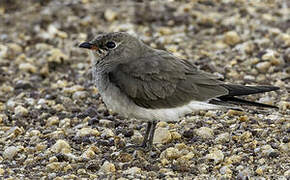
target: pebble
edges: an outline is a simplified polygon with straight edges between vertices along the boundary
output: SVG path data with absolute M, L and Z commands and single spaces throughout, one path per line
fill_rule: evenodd
M 213 130 L 207 127 L 202 127 L 196 130 L 195 131 L 197 135 L 205 139 L 212 138 L 214 134 Z
M 166 27 L 162 27 L 160 28 L 159 29 L 159 33 L 162 35 L 168 35 L 172 34 L 172 32 L 171 28 Z
M 168 148 L 161 153 L 160 158 L 163 159 L 161 158 L 170 159 L 168 160 L 176 159 L 180 157 L 181 157 L 181 155 L 178 149 L 176 148 L 170 147 Z
M 153 143 L 160 143 L 165 144 L 171 141 L 172 139 L 172 137 L 170 131 L 169 132 L 168 128 L 165 128 L 159 127 L 155 130 L 155 134 L 153 139 Z
M 208 155 L 207 153 L 206 158 L 210 160 L 214 160 L 214 163 L 217 164 L 223 161 L 224 157 L 224 155 L 222 151 L 217 149 L 212 150 Z
M 47 119 L 46 126 L 49 127 L 54 125 L 58 125 L 59 123 L 59 118 L 57 116 L 54 116 L 50 117 Z
M 285 171 L 283 175 L 288 179 L 290 178 L 290 169 L 289 169 Z
M 220 168 L 220 173 L 223 174 L 232 174 L 232 173 L 231 169 L 227 166 L 224 166 Z
M 87 96 L 87 92 L 85 91 L 76 91 L 75 94 L 74 92 L 72 97 L 74 100 L 78 100 L 85 99 Z
M 254 171 L 259 175 L 263 175 L 263 168 L 259 167 Z
M 272 153 L 276 151 L 270 146 L 272 145 L 265 145 L 261 147 L 261 154 L 264 156 L 268 156 Z
M 6 147 L 3 152 L 3 156 L 5 159 L 9 159 L 10 160 L 14 158 L 17 154 L 20 149 L 18 148 L 20 147 L 14 146 L 8 146 L 10 147 Z
M 90 148 L 86 150 L 82 155 L 83 158 L 88 159 L 94 159 L 95 157 L 95 152 L 91 149 Z
M 173 140 L 178 140 L 182 138 L 180 137 L 182 137 L 180 133 L 173 131 L 175 132 L 171 132 L 172 141 Z
M 116 169 L 114 164 L 109 162 L 110 161 L 105 161 L 102 166 L 101 166 L 99 171 L 106 173 L 113 173 L 117 170 Z
M 225 114 L 228 116 L 237 116 L 245 114 L 243 113 L 245 112 L 234 110 L 227 110 L 229 111 Z
M 79 92 L 85 89 L 83 88 L 85 87 L 83 87 L 79 85 L 75 85 L 68 88 L 65 88 L 63 89 L 63 93 L 72 94 L 76 93 L 74 92 Z M 61 87 L 65 87 L 67 83 L 65 81 L 64 85 L 59 86 Z
M 0 59 L 2 59 L 3 57 L 3 59 L 7 57 L 8 49 L 8 47 L 4 45 L 0 44 Z
M 104 16 L 106 20 L 110 22 L 114 21 L 117 17 L 117 13 L 111 9 L 106 9 L 105 13 L 104 11 Z
M 286 153 L 290 153 L 290 142 L 286 143 L 281 143 L 279 146 L 279 148 L 282 152 Z
M 15 115 L 24 116 L 28 115 L 28 110 L 24 107 L 20 105 L 18 105 L 15 109 L 14 111 Z
M 15 127 L 11 127 L 5 134 L 6 137 L 9 137 L 7 136 L 12 137 L 10 136 L 16 137 L 24 132 L 23 127 L 19 128 L 18 126 L 13 126 Z
M 227 132 L 220 134 L 216 137 L 215 141 L 219 143 L 223 143 L 231 141 L 230 140 L 230 134 Z
M 280 35 L 279 33 L 278 39 L 282 42 L 285 47 L 290 47 L 290 37 L 289 33 L 281 33 Z
M 48 50 L 48 54 L 47 61 L 50 62 L 61 63 L 68 60 L 70 58 L 59 49 L 54 48 L 52 49 L 49 51 Z
M 32 129 L 34 130 L 29 131 L 28 134 L 30 137 L 37 136 L 41 136 L 41 132 L 38 130 Z
M 139 174 L 141 174 L 141 168 L 136 167 L 132 167 L 124 171 L 124 174 L 134 175 Z
M 132 139 L 133 143 L 139 144 L 142 143 L 143 139 L 144 139 L 142 135 L 139 131 L 134 130 L 134 134 L 135 135 L 131 136 L 131 141 Z
M 51 148 L 52 151 L 56 153 L 60 153 L 67 154 L 71 152 L 71 148 L 68 142 L 64 140 L 57 140 L 57 141 Z
M 265 62 L 261 62 L 256 65 L 256 67 L 260 72 L 264 73 L 268 71 L 271 66 L 271 63 L 267 61 Z
M 5 172 L 6 171 L 2 168 L 0 168 L 0 175 L 3 176 Z
M 89 135 L 95 136 L 99 136 L 100 134 L 100 132 L 96 129 L 94 129 L 85 127 L 81 129 L 77 131 L 77 132 L 76 136 L 83 137 Z
M 108 138 L 113 137 L 115 136 L 114 132 L 110 129 L 109 128 L 105 128 L 103 131 L 101 136 Z
M 111 127 L 112 127 L 114 123 L 112 121 L 105 119 L 100 119 L 99 122 L 100 125 L 104 127 L 108 127 L 106 128 Z
M 9 49 L 14 56 L 17 54 L 23 53 L 22 52 L 23 50 L 21 46 L 15 43 L 8 43 L 7 45 Z
M 53 162 L 51 163 L 50 163 L 46 165 L 46 169 L 50 172 L 55 171 L 60 171 L 62 167 L 61 168 L 61 163 L 59 162 Z
M 238 44 L 241 40 L 241 39 L 237 32 L 235 31 L 228 31 L 230 32 L 226 32 L 224 36 L 224 42 L 229 45 L 231 46 L 234 45 Z
M 133 160 L 133 156 L 131 154 L 127 153 L 121 153 L 119 154 L 117 159 L 122 162 L 125 163 L 123 162 L 128 162 Z
M 274 59 L 277 57 L 275 57 L 277 53 L 275 51 L 271 50 L 267 50 L 265 54 L 260 58 L 265 61 L 269 61 Z

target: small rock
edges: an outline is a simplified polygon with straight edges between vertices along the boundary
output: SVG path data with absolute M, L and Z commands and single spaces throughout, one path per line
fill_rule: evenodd
M 75 85 L 73 86 L 68 88 L 64 88 L 63 91 L 65 93 L 70 94 L 74 94 L 76 92 L 84 90 L 84 87 L 83 87 L 79 85 Z M 62 85 L 64 86 L 60 86 L 63 87 L 67 85 Z
M 0 168 L 0 175 L 3 176 L 5 172 L 6 171 L 2 168 Z
M 16 137 L 24 132 L 23 128 L 19 128 L 18 126 L 13 126 L 15 127 L 11 127 L 5 134 L 5 136 L 9 136 L 14 135 L 12 136 Z
M 89 149 L 85 151 L 82 155 L 83 158 L 87 159 L 91 159 L 95 158 L 95 152 L 93 150 Z
M 114 11 L 110 9 L 108 9 L 104 12 L 104 16 L 107 21 L 111 22 L 115 20 L 117 16 L 117 13 Z
M 231 141 L 230 140 L 230 135 L 227 131 L 226 133 L 219 134 L 216 138 L 215 140 L 219 143 L 223 143 Z
M 47 164 L 47 167 L 46 165 L 47 170 L 51 172 L 52 171 L 60 171 L 62 167 L 61 168 L 61 163 L 59 162 L 54 162 Z
M 143 139 L 144 139 L 142 135 L 139 131 L 134 130 L 134 134 L 131 138 L 131 139 L 134 143 L 138 144 L 142 143 Z
M 116 136 L 115 135 L 113 131 L 111 129 L 105 128 L 103 131 L 102 136 L 108 138 Z
M 290 142 L 286 143 L 281 143 L 279 147 L 279 148 L 282 152 L 289 153 L 290 153 Z
M 29 63 L 21 63 L 20 65 L 19 63 L 19 68 L 20 70 L 32 73 L 36 73 L 37 71 L 37 67 Z
M 212 138 L 214 134 L 213 130 L 207 127 L 202 127 L 200 128 L 196 130 L 195 130 L 197 135 L 205 139 L 210 138 Z
M 161 27 L 159 30 L 160 34 L 163 35 L 170 35 L 172 32 L 171 28 L 165 27 Z
M 54 125 L 58 125 L 59 123 L 59 118 L 57 116 L 54 116 L 50 117 L 47 119 L 46 126 L 49 127 Z
M 10 51 L 11 49 L 12 53 L 13 54 L 15 55 L 16 54 L 22 53 L 23 50 L 21 46 L 15 43 L 10 43 L 8 44 L 7 44 Z
M 102 166 L 101 165 L 100 171 L 106 173 L 112 173 L 116 171 L 115 165 L 114 164 L 107 161 L 106 160 Z
M 235 45 L 238 44 L 241 40 L 241 39 L 237 32 L 233 31 L 228 31 L 230 32 L 226 32 L 224 36 L 224 42 L 227 44 L 233 46 L 231 45 Z
M 28 110 L 22 106 L 20 105 L 18 105 L 15 109 L 14 111 L 15 115 L 24 116 L 28 115 Z
M 259 175 L 263 175 L 263 168 L 259 167 L 254 171 Z
M 114 122 L 111 121 L 106 119 L 100 119 L 99 122 L 100 125 L 104 127 L 113 127 Z
M 180 134 L 177 132 L 171 132 L 171 136 L 173 140 L 177 140 L 181 139 L 181 134 Z
M 141 169 L 137 167 L 133 167 L 131 168 L 130 168 L 124 171 L 124 174 L 134 175 L 139 174 L 141 173 Z
M 64 140 L 58 140 L 51 148 L 52 151 L 56 153 L 61 153 L 66 154 L 71 152 L 71 148 L 68 142 Z
M 99 136 L 100 134 L 100 133 L 97 129 L 87 128 L 83 128 L 79 130 L 78 131 L 76 135 L 80 137 L 83 137 L 89 135 L 95 136 Z
M 160 127 L 156 129 L 155 134 L 153 139 L 153 143 L 160 143 L 164 144 L 170 142 L 172 138 L 171 135 L 170 130 L 169 132 L 168 128 L 162 128 Z
M 269 156 L 270 154 L 271 153 L 276 151 L 270 146 L 272 145 L 265 145 L 261 147 L 261 152 L 263 156 Z
M 9 159 L 10 160 L 14 158 L 18 152 L 19 150 L 19 148 L 15 146 L 10 146 L 6 148 L 5 148 L 3 152 L 3 156 L 5 159 Z
M 55 49 L 50 49 L 52 50 L 48 51 L 48 59 L 47 57 L 48 62 L 62 63 L 63 62 L 68 60 L 70 58 L 59 49 L 53 48 Z
M 256 65 L 257 69 L 261 72 L 263 73 L 267 72 L 271 65 L 271 63 L 267 61 L 265 62 L 261 62 Z
M 283 175 L 288 179 L 290 178 L 290 169 L 286 171 L 285 171 Z
M 227 110 L 229 111 L 225 114 L 228 116 L 234 116 L 243 115 L 244 113 L 245 112 L 234 110 Z
M 84 99 L 87 97 L 87 92 L 85 91 L 77 91 L 73 94 L 72 98 L 75 100 L 79 100 Z
M 162 152 L 160 156 L 161 158 L 162 160 L 162 158 L 169 159 L 176 159 L 180 157 L 182 155 L 178 152 L 180 151 L 176 148 L 170 147 L 168 148 L 164 151 Z
M 120 154 L 117 159 L 119 160 L 117 161 L 120 161 L 124 163 L 125 162 L 127 162 L 132 161 L 133 157 L 131 154 L 127 153 L 120 153 Z
M 290 47 L 290 37 L 289 33 L 281 33 L 280 35 L 279 33 L 278 39 L 282 42 L 285 47 Z
M 8 50 L 8 47 L 1 44 L 0 45 L 0 58 L 6 58 L 8 53 L 7 54 Z
M 38 130 L 33 129 L 33 130 L 30 131 L 29 134 L 30 137 L 36 136 L 40 136 L 41 134 L 42 133 Z
M 237 176 L 237 179 L 246 180 L 251 178 L 249 178 L 250 176 L 250 170 L 249 169 L 245 169 L 245 170 L 240 171 Z
M 213 150 L 208 154 L 207 153 L 206 158 L 210 160 L 214 160 L 214 163 L 217 164 L 223 161 L 224 157 L 224 155 L 222 151 L 220 150 L 215 149 Z
M 222 166 L 224 167 L 220 168 L 220 173 L 223 174 L 232 174 L 232 173 L 231 169 L 227 166 Z

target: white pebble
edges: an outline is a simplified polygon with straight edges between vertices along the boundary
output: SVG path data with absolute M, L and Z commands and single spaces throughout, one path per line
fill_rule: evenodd
M 64 140 L 58 140 L 51 148 L 52 151 L 56 153 L 63 153 L 65 154 L 70 153 L 71 149 L 71 148 L 68 142 Z
M 206 156 L 206 158 L 210 160 L 214 160 L 214 163 L 217 164 L 223 161 L 224 157 L 224 155 L 222 151 L 220 150 L 214 149 L 216 150 L 211 151 L 209 155 L 208 153 Z
M 208 138 L 212 138 L 214 134 L 212 129 L 211 129 L 207 127 L 202 127 L 200 128 L 196 130 L 195 130 L 198 136 L 199 136 L 206 139 Z
M 27 109 L 20 105 L 18 105 L 15 109 L 14 111 L 16 115 L 25 116 L 28 114 L 28 110 Z
M 215 140 L 220 143 L 230 142 L 228 141 L 230 141 L 230 135 L 227 131 L 226 133 L 219 134 Z
M 130 168 L 124 171 L 124 174 L 134 175 L 139 174 L 141 173 L 141 169 L 137 167 L 133 167 L 131 168 Z
M 111 173 L 116 171 L 115 165 L 114 164 L 107 161 L 106 160 L 102 166 L 101 165 L 100 171 L 106 173 Z
M 10 159 L 10 160 L 14 158 L 18 152 L 19 150 L 19 148 L 15 146 L 10 146 L 6 148 L 5 149 L 3 152 L 3 157 L 6 159 Z
M 170 130 L 169 132 L 168 128 L 157 128 L 155 132 L 154 138 L 153 139 L 153 143 L 162 143 L 162 144 L 170 142 L 172 138 L 171 135 Z

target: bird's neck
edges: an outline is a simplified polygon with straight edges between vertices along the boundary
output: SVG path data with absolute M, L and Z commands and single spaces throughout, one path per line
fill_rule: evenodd
M 107 71 L 104 71 L 104 68 L 96 65 L 94 65 L 92 66 L 93 80 L 96 86 L 100 92 L 106 90 L 110 82 L 109 81 L 109 76 Z

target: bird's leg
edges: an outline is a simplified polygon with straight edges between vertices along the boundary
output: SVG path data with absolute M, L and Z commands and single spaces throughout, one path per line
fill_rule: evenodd
M 155 121 L 151 122 L 153 121 L 148 121 L 145 135 L 144 134 L 144 139 L 141 145 L 129 145 L 124 148 L 124 150 L 131 148 L 140 149 L 144 149 L 142 150 L 146 149 L 149 150 L 151 149 L 154 135 L 155 128 L 157 123 Z
M 147 149 L 151 149 L 153 142 L 153 140 L 154 136 L 157 123 L 156 121 L 153 121 L 151 127 L 152 125 L 151 129 L 150 134 L 148 141 L 147 148 L 146 146 Z
M 144 134 L 143 143 L 142 141 L 141 147 L 144 147 L 144 149 L 147 145 L 149 135 L 151 131 L 152 126 L 152 122 L 150 121 L 148 121 L 145 136 Z

